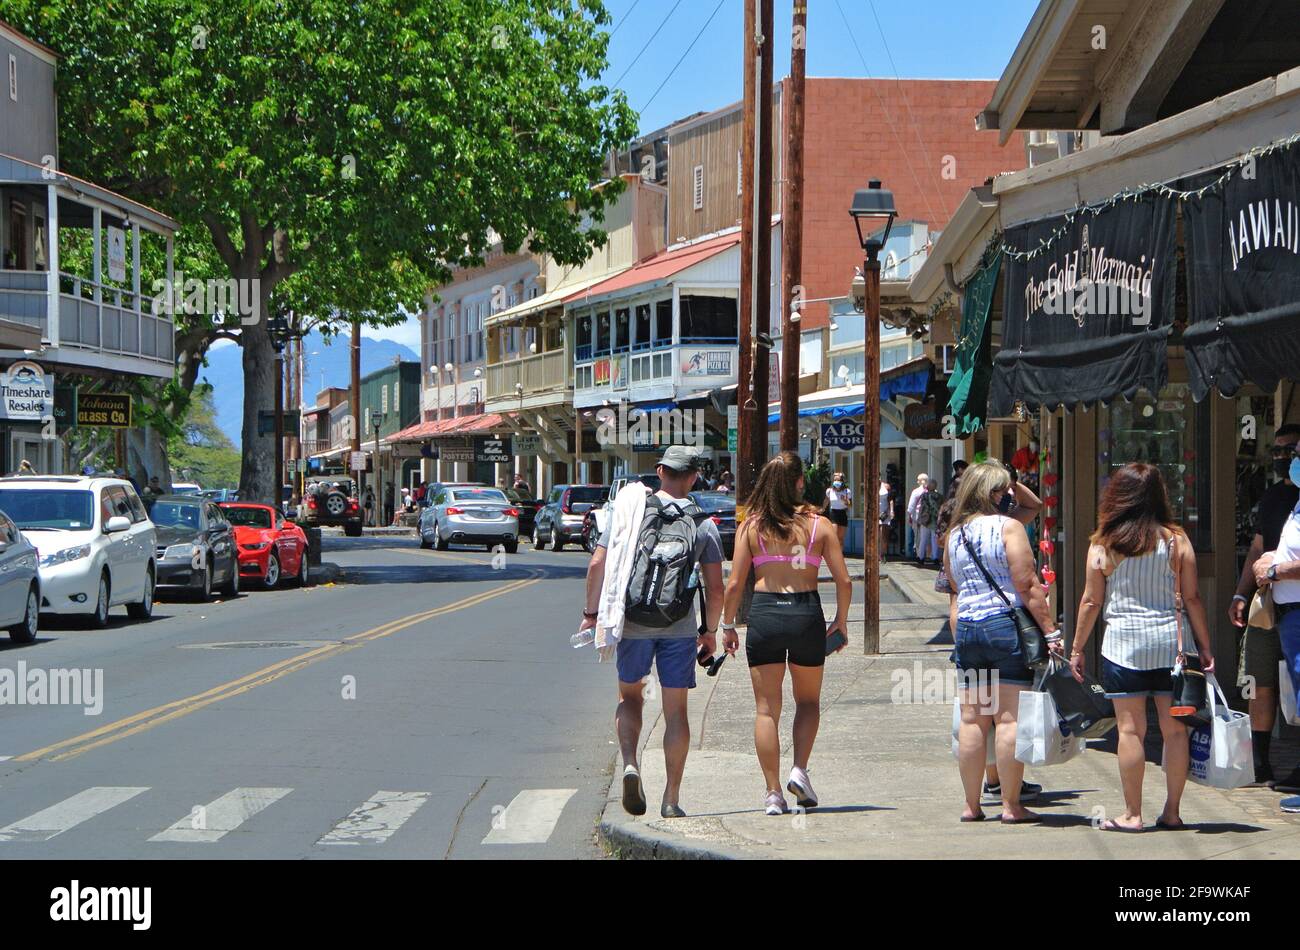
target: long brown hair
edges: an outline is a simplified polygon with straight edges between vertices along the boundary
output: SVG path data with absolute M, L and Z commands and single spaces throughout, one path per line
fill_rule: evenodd
M 1124 465 L 1111 475 L 1099 503 L 1098 524 L 1089 541 L 1111 551 L 1129 557 L 1147 553 L 1155 548 L 1161 536 L 1161 528 L 1173 530 L 1176 526 L 1163 478 L 1158 468 L 1147 463 L 1138 462 Z
M 760 470 L 755 486 L 747 502 L 747 521 L 753 524 L 755 531 L 763 531 L 769 536 L 788 542 L 793 536 L 795 517 L 809 510 L 797 489 L 799 480 L 804 476 L 803 462 L 795 452 L 786 450 L 771 458 Z

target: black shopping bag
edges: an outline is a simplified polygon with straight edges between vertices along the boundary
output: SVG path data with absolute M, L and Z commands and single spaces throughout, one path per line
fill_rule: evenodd
M 1102 685 L 1085 673 L 1083 684 L 1077 681 L 1068 665 L 1052 657 L 1044 671 L 1040 688 L 1051 695 L 1063 725 L 1074 736 L 1093 740 L 1103 736 L 1115 726 L 1116 720 L 1112 701 L 1106 698 Z

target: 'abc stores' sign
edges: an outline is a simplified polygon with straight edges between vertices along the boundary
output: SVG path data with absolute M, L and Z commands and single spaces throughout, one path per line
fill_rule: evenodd
M 865 428 L 864 423 L 848 421 L 821 423 L 820 428 L 821 435 L 820 439 L 822 447 L 846 450 L 861 449 L 865 442 L 864 432 Z

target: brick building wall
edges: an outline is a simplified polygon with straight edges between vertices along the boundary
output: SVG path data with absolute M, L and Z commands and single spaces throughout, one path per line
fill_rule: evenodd
M 1016 134 L 1005 147 L 999 147 L 997 133 L 977 132 L 973 120 L 989 101 L 996 82 L 978 80 L 872 80 L 809 77 L 806 90 L 803 282 L 807 299 L 847 295 L 854 271 L 863 258 L 848 210 L 854 192 L 875 177 L 893 192 L 900 220 L 922 221 L 933 230 L 942 230 L 969 189 L 1002 172 L 1019 170 L 1027 166 L 1023 134 Z M 804 330 L 827 324 L 827 304 L 810 304 L 805 311 Z

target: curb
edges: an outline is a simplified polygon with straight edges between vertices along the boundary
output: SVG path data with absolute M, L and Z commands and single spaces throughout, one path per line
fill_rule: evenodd
M 308 582 L 313 585 L 335 583 L 342 574 L 342 570 L 339 565 L 331 562 L 322 562 L 320 565 L 309 567 Z
M 607 804 L 598 826 L 598 836 L 601 844 L 611 857 L 623 860 L 739 860 L 751 857 L 727 849 L 706 847 L 687 843 L 679 837 L 644 826 L 638 826 L 635 822 L 610 815 L 611 809 L 621 809 L 621 805 L 614 800 Z

